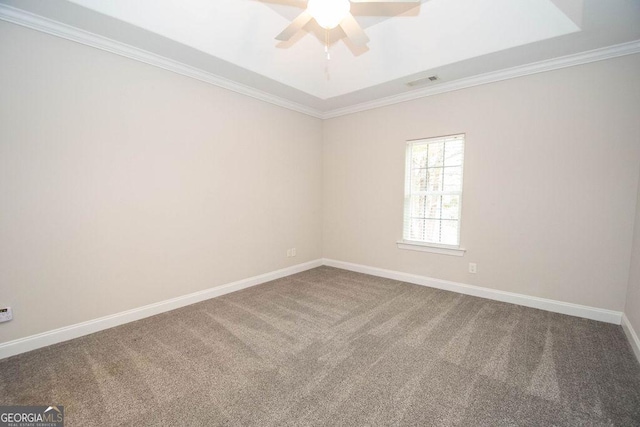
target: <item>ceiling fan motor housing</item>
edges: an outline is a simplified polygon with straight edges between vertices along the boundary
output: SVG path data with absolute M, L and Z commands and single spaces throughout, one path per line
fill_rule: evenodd
M 338 26 L 350 11 L 350 4 L 349 0 L 309 0 L 307 6 L 307 11 L 318 23 L 322 27 L 326 29 L 332 29 Z

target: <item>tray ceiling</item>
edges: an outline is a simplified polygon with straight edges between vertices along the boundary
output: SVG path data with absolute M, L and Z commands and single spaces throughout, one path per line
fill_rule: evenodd
M 435 74 L 441 79 L 431 85 L 440 85 L 475 76 L 640 39 L 640 2 L 632 0 L 458 0 L 425 0 L 416 4 L 353 4 L 352 12 L 371 40 L 367 49 L 359 50 L 342 39 L 343 33 L 339 28 L 330 32 L 331 60 L 327 61 L 324 51 L 325 32 L 313 23 L 288 42 L 278 42 L 273 38 L 305 8 L 305 2 L 296 0 L 51 0 L 0 0 L 1 4 L 149 52 L 322 113 L 411 92 L 408 82 Z

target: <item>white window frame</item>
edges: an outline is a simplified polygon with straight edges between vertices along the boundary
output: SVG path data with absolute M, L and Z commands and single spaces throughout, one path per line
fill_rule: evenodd
M 403 249 L 457 256 L 463 256 L 466 250 L 460 247 L 462 216 L 462 209 L 464 170 L 465 165 L 464 158 L 466 141 L 465 134 L 458 134 L 445 136 L 412 140 L 406 141 L 405 168 L 405 188 L 404 201 L 403 224 L 403 239 L 397 242 L 398 249 Z M 458 245 L 451 245 L 422 241 L 418 241 L 405 239 L 404 233 L 406 229 L 406 224 L 410 219 L 411 181 L 412 147 L 417 144 L 434 143 L 453 139 L 462 139 L 463 143 L 463 154 L 461 182 L 461 187 L 460 191 L 452 192 L 439 192 L 440 195 L 455 194 L 460 196 L 458 215 L 458 235 L 457 237 Z

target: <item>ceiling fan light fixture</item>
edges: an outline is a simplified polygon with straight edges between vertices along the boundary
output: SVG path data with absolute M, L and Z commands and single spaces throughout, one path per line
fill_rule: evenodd
M 317 22 L 320 26 L 328 30 L 337 27 L 350 11 L 350 0 L 309 0 L 307 6 L 307 11 Z

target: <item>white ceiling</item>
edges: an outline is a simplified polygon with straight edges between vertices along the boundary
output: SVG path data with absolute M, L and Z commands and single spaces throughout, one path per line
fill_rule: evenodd
M 274 39 L 304 8 L 305 2 L 298 0 L 97 0 L 0 0 L 0 3 L 141 49 L 319 112 L 323 113 L 410 92 L 407 82 L 436 73 L 442 79 L 432 85 L 454 82 L 472 76 L 628 42 L 640 39 L 640 0 L 425 0 L 417 4 L 354 4 L 351 10 L 371 40 L 366 50 L 358 50 L 342 39 L 341 29 L 331 31 L 331 60 L 327 62 L 324 51 L 324 34 L 316 24 L 309 25 L 288 43 L 279 42 Z
M 274 37 L 288 25 L 290 20 L 282 16 L 267 3 L 249 0 L 72 0 L 73 2 L 161 35 L 303 91 L 322 99 L 338 96 L 425 70 L 517 46 L 577 31 L 579 27 L 549 0 L 428 0 L 403 15 L 383 21 L 366 29 L 370 38 L 369 51 L 355 57 L 343 42 L 335 43 L 331 50 L 332 58 L 329 62 L 329 79 L 325 74 L 326 61 L 323 45 L 317 37 L 304 31 L 299 38 L 285 48 L 279 47 Z M 284 6 L 291 10 L 293 17 L 303 10 L 294 6 Z

